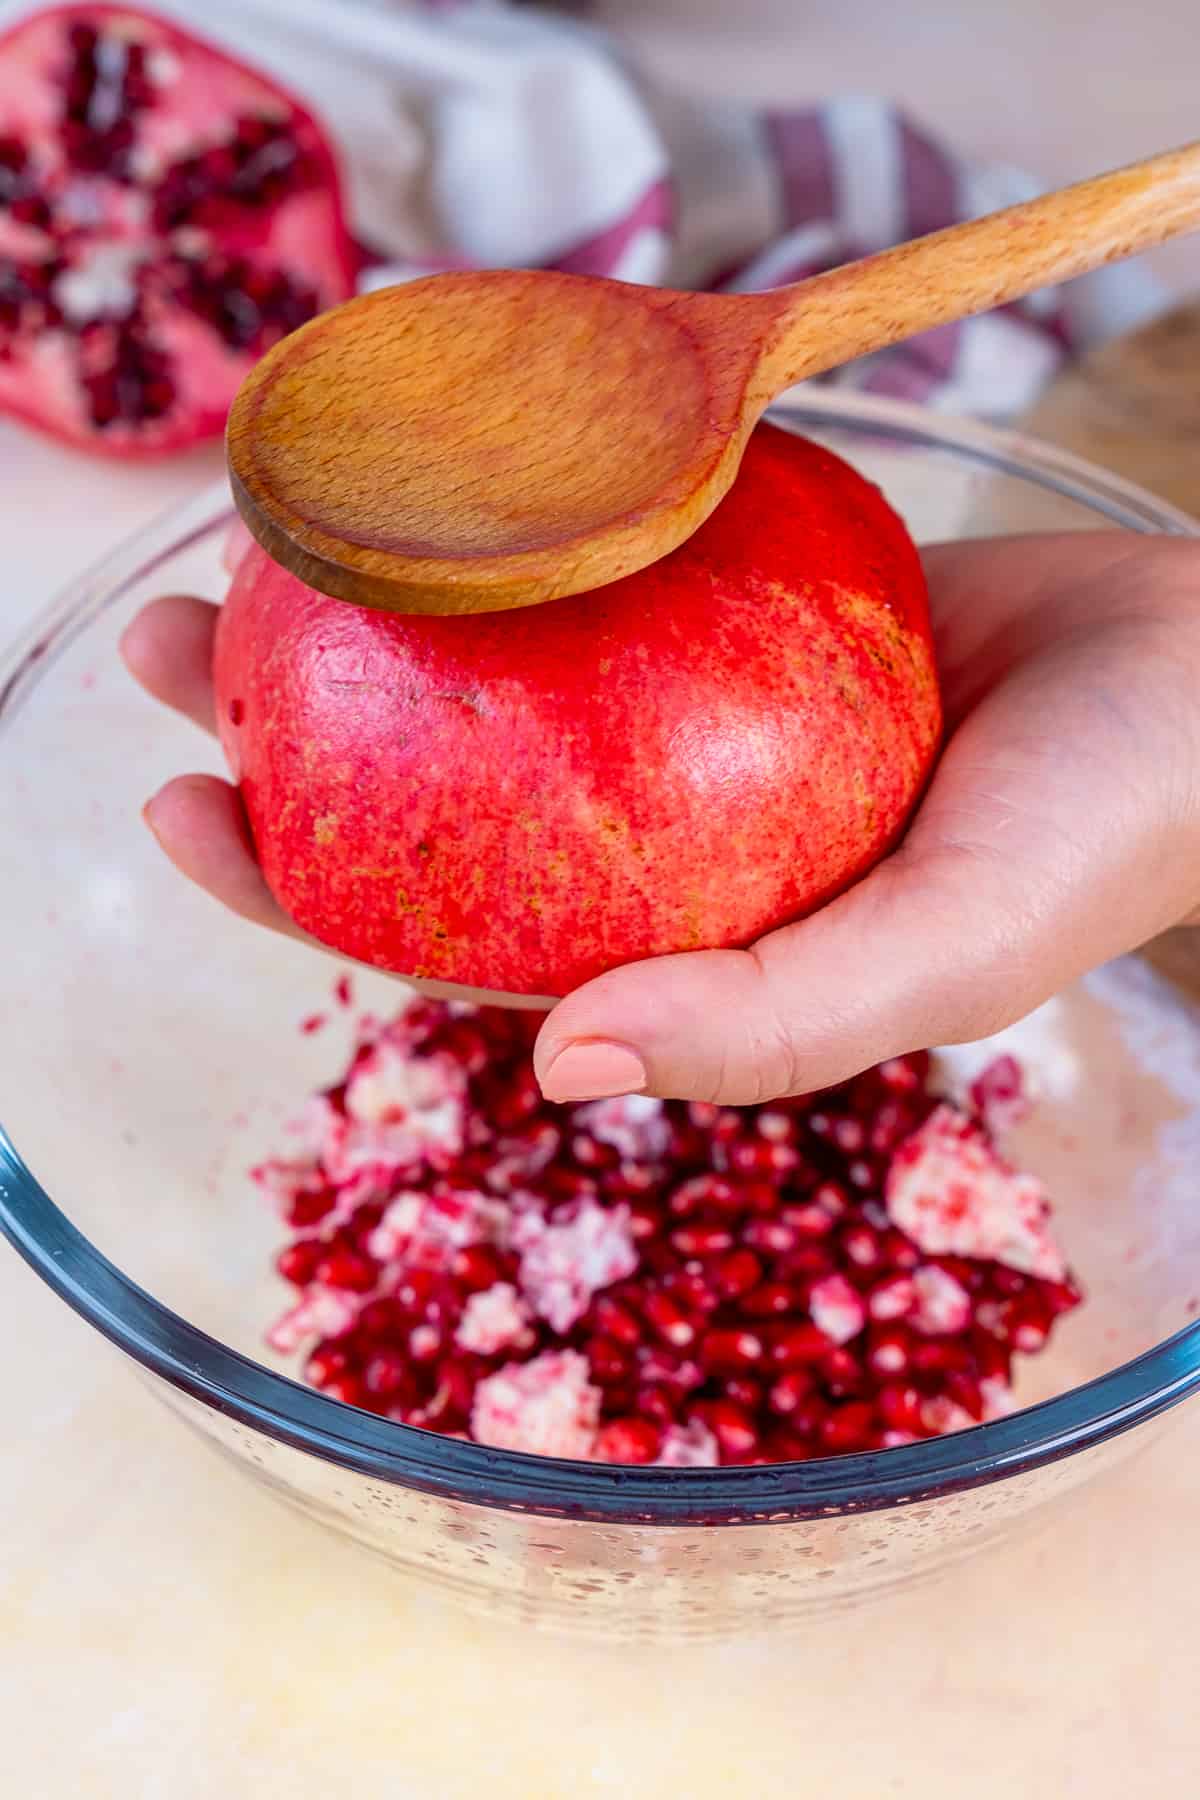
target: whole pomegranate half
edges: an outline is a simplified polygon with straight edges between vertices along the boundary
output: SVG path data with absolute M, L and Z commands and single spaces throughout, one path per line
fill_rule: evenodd
M 659 953 L 743 944 L 822 903 L 860 875 L 895 843 L 927 776 L 940 734 L 940 708 L 921 563 L 904 527 L 877 489 L 826 449 L 772 426 L 758 428 L 730 494 L 691 539 L 656 565 L 589 594 L 515 611 L 460 617 L 397 616 L 359 608 L 309 589 L 254 546 L 239 561 L 219 624 L 215 666 L 222 743 L 242 791 L 266 880 L 283 907 L 308 932 L 347 955 L 406 975 L 514 994 L 556 997 L 613 965 Z
M 232 396 L 254 360 L 284 334 L 353 292 L 357 257 L 343 223 L 337 172 L 325 135 L 310 114 L 273 82 L 159 18 L 122 6 L 69 6 L 35 13 L 0 36 L 0 407 L 74 444 L 114 455 L 154 455 L 220 434 Z

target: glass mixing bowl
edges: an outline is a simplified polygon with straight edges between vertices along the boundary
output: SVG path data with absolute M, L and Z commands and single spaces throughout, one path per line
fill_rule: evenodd
M 247 1167 L 281 1145 L 284 1123 L 308 1092 L 340 1071 L 348 1016 L 309 1036 L 297 1024 L 327 1006 L 337 967 L 307 948 L 244 927 L 174 875 L 138 818 L 143 799 L 172 772 L 220 764 L 214 746 L 134 690 L 115 654 L 120 631 L 147 598 L 167 590 L 222 593 L 220 552 L 231 509 L 224 490 L 209 492 L 136 539 L 62 597 L 0 664 L 0 828 L 9 929 L 0 1074 L 0 1222 L 15 1248 L 61 1297 L 134 1362 L 169 1409 L 281 1498 L 443 1589 L 521 1619 L 615 1634 L 699 1634 L 793 1619 L 915 1577 L 1019 1528 L 1150 1436 L 1152 1423 L 1200 1383 L 1200 1207 L 1200 1029 L 1188 1003 L 1137 959 L 1108 968 L 1055 1002 L 1024 1029 L 1025 1050 L 1049 1095 L 1012 1144 L 1013 1156 L 1042 1175 L 1056 1198 L 1058 1233 L 1089 1294 L 1027 1371 L 1015 1416 L 904 1449 L 765 1468 L 646 1470 L 557 1462 L 496 1451 L 398 1426 L 298 1385 L 261 1338 L 286 1296 L 270 1265 L 280 1229 L 247 1179 Z M 881 484 L 920 540 L 1045 527 L 1191 533 L 1190 522 L 1116 479 L 1048 449 L 888 402 L 805 393 L 777 411 L 780 421 L 820 437 Z M 379 1011 L 397 1005 L 396 985 L 357 970 L 358 1001 Z

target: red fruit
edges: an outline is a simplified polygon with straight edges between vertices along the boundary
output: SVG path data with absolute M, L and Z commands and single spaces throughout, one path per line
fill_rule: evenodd
M 787 1371 L 776 1380 L 768 1390 L 767 1403 L 772 1412 L 782 1415 L 793 1414 L 813 1389 L 813 1378 L 807 1370 L 795 1369 Z
M 712 1268 L 712 1277 L 721 1295 L 728 1300 L 743 1298 L 759 1285 L 762 1279 L 762 1264 L 752 1251 L 743 1248 L 735 1250 L 717 1259 Z
M 215 681 L 224 748 L 241 786 L 265 879 L 286 911 L 318 938 L 357 959 L 406 974 L 525 994 L 560 995 L 611 966 L 662 952 L 742 943 L 821 904 L 872 865 L 898 837 L 932 762 L 940 724 L 923 577 L 908 534 L 876 489 L 824 449 L 768 425 L 755 431 L 732 491 L 695 535 L 665 559 L 598 592 L 504 613 L 433 617 L 370 611 L 315 593 L 254 548 L 240 561 L 219 623 Z M 755 1139 L 775 1175 L 788 1146 Z M 240 728 L 228 716 L 232 698 L 245 704 Z
M 337 173 L 327 140 L 314 118 L 278 84 L 166 21 L 126 6 L 79 5 L 36 12 L 0 38 L 0 407 L 77 446 L 117 456 L 151 456 L 220 434 L 232 395 L 259 354 L 292 329 L 353 292 L 356 258 L 343 223 Z
M 922 1397 L 917 1387 L 904 1383 L 887 1383 L 878 1390 L 875 1401 L 878 1413 L 884 1424 L 891 1429 L 919 1434 L 923 1432 L 922 1417 Z

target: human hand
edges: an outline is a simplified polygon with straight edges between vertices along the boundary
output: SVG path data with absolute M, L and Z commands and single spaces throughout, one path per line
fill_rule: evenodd
M 548 1098 L 572 1101 L 639 1087 L 648 1093 L 737 1104 L 828 1086 L 879 1060 L 930 1044 L 977 1039 L 1012 1022 L 1090 968 L 1178 923 L 1200 918 L 1200 547 L 1188 541 L 1076 533 L 942 545 L 924 552 L 947 718 L 947 746 L 924 800 L 899 848 L 848 892 L 807 919 L 772 932 L 748 950 L 690 952 L 629 965 L 593 979 L 553 1008 L 538 1038 L 534 1064 Z M 265 887 L 236 789 L 217 778 L 192 774 L 172 780 L 145 808 L 149 826 L 180 870 L 245 919 L 302 937 Z M 216 608 L 193 598 L 156 600 L 128 628 L 122 646 L 128 666 L 150 693 L 211 731 L 215 713 L 210 672 Z

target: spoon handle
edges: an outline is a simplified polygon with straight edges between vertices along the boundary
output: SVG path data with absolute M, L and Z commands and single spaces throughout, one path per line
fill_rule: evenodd
M 952 227 L 752 300 L 765 311 L 774 304 L 774 332 L 767 334 L 761 373 L 771 398 L 793 383 L 942 324 L 994 308 L 1162 243 L 1200 225 L 1200 143 L 1194 143 L 969 222 Z

